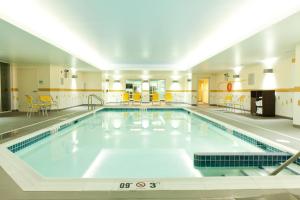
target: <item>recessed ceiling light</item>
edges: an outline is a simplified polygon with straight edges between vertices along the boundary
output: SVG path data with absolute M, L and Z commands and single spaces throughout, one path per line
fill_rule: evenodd
M 233 69 L 236 75 L 239 75 L 241 70 L 242 70 L 243 67 L 241 66 L 237 66 Z
M 273 68 L 274 64 L 277 62 L 278 58 L 276 57 L 271 57 L 273 58 L 268 58 L 261 61 L 264 65 L 266 68 Z

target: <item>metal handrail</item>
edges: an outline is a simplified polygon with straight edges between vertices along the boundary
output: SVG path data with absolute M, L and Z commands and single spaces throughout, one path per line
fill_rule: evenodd
M 283 163 L 276 169 L 268 175 L 272 176 L 277 175 L 277 174 L 289 165 L 298 159 L 299 156 L 300 158 L 300 152 L 297 153 Z
M 101 106 L 104 105 L 104 100 L 100 97 L 94 94 L 92 94 L 88 96 L 88 110 L 90 110 L 90 107 L 93 111 L 93 108 L 94 110 L 96 105 L 94 104 L 93 103 L 93 98 L 94 98 L 99 101 L 100 101 L 100 104 Z

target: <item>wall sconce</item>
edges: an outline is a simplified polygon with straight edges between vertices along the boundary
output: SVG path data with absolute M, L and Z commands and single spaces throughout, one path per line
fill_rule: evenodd
M 78 75 L 73 75 L 70 77 L 74 78 L 78 78 Z
M 177 80 L 173 80 L 172 83 L 179 83 L 179 81 Z
M 148 81 L 150 80 L 144 80 L 141 82 L 146 83 L 150 82 Z
M 69 72 L 68 68 L 67 70 L 66 68 L 64 71 L 64 78 L 68 78 Z
M 273 69 L 271 68 L 267 68 L 269 69 L 265 69 L 264 68 L 263 73 L 267 74 L 265 73 L 274 73 Z
M 109 79 L 104 80 L 107 82 L 109 82 Z
M 237 75 L 233 75 L 234 80 L 235 79 L 240 78 L 240 75 L 236 74 Z
M 229 77 L 230 77 L 229 73 L 225 73 L 224 76 L 224 80 L 228 81 Z
M 114 80 L 115 83 L 120 83 L 120 80 Z
M 191 82 L 193 80 L 191 79 L 187 79 L 187 82 Z

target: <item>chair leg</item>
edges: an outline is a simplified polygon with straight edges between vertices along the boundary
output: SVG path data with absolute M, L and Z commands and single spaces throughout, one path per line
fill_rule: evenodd
M 34 108 L 30 108 L 29 114 L 29 118 L 30 118 L 32 114 L 32 109 Z
M 26 116 L 29 117 L 30 109 L 31 108 L 27 108 Z

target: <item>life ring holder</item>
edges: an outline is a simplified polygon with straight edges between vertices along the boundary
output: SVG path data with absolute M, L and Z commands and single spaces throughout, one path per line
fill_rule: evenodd
M 227 85 L 227 91 L 230 92 L 232 91 L 232 88 L 233 86 L 231 82 L 228 82 Z

